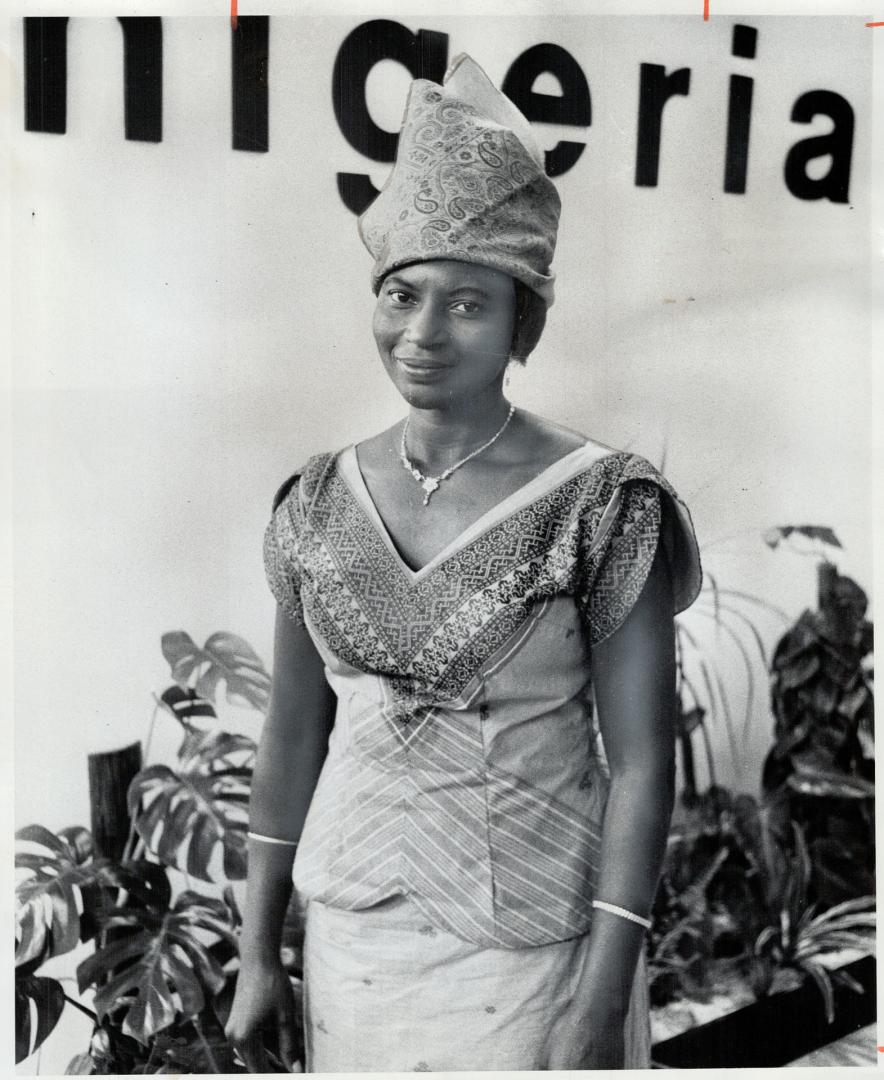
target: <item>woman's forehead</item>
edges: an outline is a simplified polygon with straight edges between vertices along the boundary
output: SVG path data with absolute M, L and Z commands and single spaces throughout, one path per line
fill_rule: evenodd
M 426 287 L 446 289 L 459 289 L 470 288 L 487 293 L 512 293 L 514 286 L 511 276 L 501 271 L 488 267 L 455 260 L 429 260 L 424 262 L 414 263 L 391 271 L 385 280 L 388 283 L 398 282 L 415 287 Z

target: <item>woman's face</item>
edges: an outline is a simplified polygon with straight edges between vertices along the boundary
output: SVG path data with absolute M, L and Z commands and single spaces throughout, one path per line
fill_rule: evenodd
M 435 260 L 410 265 L 392 272 L 381 283 L 373 323 L 376 342 L 388 374 L 408 404 L 421 408 L 452 408 L 461 403 L 475 403 L 477 397 L 489 393 L 499 393 L 512 342 L 515 301 L 514 279 L 494 269 L 451 260 Z

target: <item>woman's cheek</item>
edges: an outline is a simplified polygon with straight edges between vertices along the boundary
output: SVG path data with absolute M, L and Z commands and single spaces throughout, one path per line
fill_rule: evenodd
M 374 318 L 373 325 L 373 329 L 374 335 L 378 348 L 382 355 L 387 355 L 392 349 L 396 338 L 395 328 L 392 322 L 388 316 L 381 312 L 377 312 Z

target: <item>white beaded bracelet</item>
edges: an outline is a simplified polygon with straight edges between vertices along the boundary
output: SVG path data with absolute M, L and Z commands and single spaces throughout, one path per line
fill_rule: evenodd
M 251 839 L 273 844 L 296 847 L 298 846 L 298 842 L 294 841 L 275 838 L 254 832 L 248 831 L 247 835 Z
M 652 925 L 651 920 L 647 919 L 632 912 L 622 907 L 599 900 L 592 900 L 593 906 L 617 915 L 642 926 L 646 929 L 650 929 Z

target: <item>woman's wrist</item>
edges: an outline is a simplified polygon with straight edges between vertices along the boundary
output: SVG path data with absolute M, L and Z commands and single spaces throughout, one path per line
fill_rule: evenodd
M 281 939 L 278 935 L 268 934 L 261 935 L 249 935 L 248 939 L 244 936 L 240 941 L 240 963 L 242 968 L 249 967 L 265 967 L 280 964 Z

